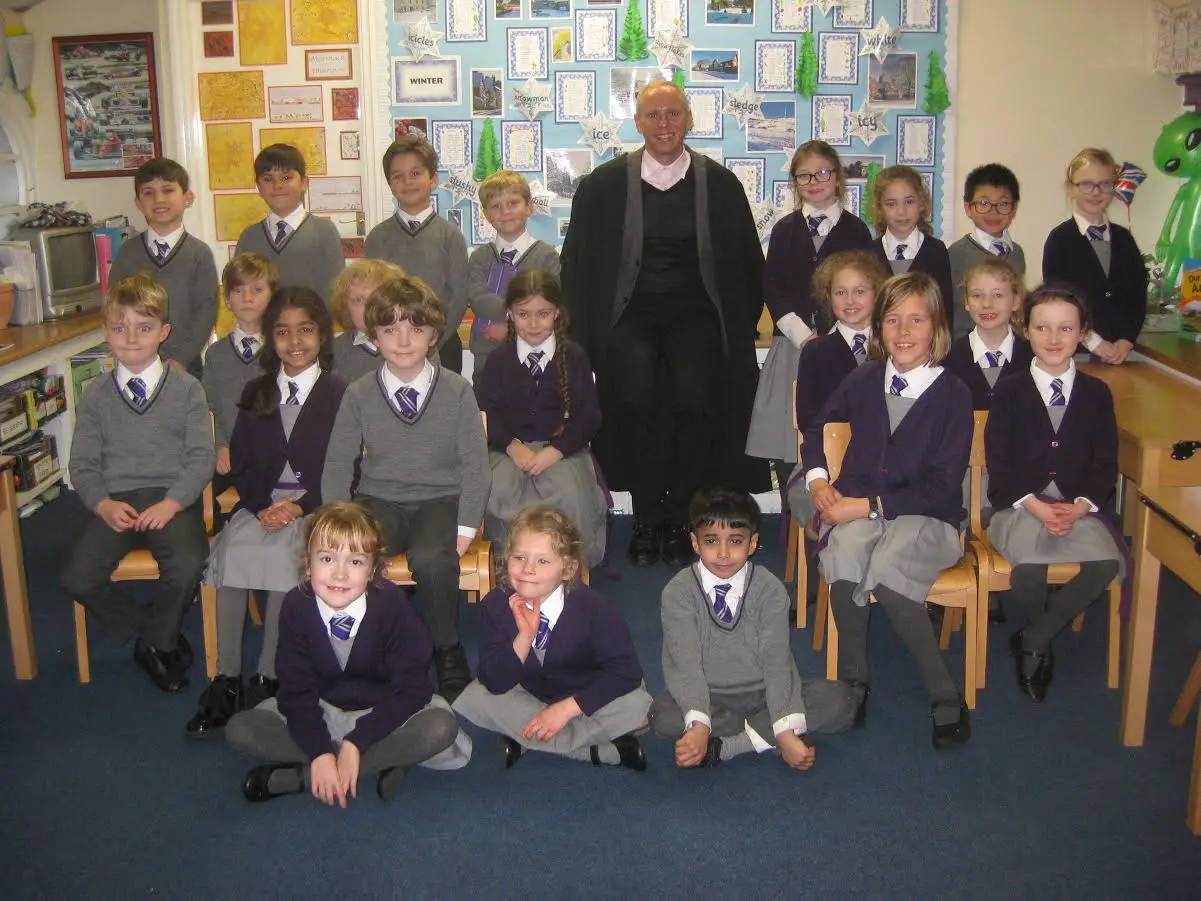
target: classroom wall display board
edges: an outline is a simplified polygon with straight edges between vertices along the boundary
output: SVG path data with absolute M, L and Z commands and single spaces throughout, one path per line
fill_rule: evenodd
M 477 181 L 501 167 L 525 173 L 533 189 L 536 214 L 528 226 L 534 236 L 558 246 L 567 227 L 574 188 L 595 166 L 642 145 L 633 120 L 637 92 L 651 79 L 676 80 L 687 93 L 694 120 L 689 146 L 727 165 L 743 182 L 765 241 L 775 221 L 794 207 L 788 165 L 796 145 L 814 137 L 838 147 L 849 188 L 848 207 L 872 221 L 864 186 L 876 167 L 902 163 L 918 168 L 934 195 L 936 234 L 957 188 L 943 182 L 954 71 L 947 63 L 958 0 L 376 0 L 368 27 L 386 29 L 387 41 L 377 41 L 371 83 L 376 95 L 373 143 L 380 154 L 395 134 L 418 131 L 428 137 L 441 157 L 435 208 L 462 226 L 469 245 L 479 245 L 493 236 L 475 200 Z M 385 214 L 395 208 L 386 193 L 378 201 Z

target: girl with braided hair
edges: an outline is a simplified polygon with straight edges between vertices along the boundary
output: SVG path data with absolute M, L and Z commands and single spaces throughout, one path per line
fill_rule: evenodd
M 605 554 L 605 526 L 608 505 L 597 478 L 589 444 L 600 425 L 600 409 L 591 367 L 583 348 L 567 338 L 568 317 L 556 276 L 545 270 L 529 270 L 513 276 L 506 293 L 507 340 L 488 357 L 476 390 L 481 408 L 486 414 L 492 481 L 486 521 L 489 536 L 499 541 L 516 512 L 530 503 L 550 503 L 571 518 L 583 535 L 589 565 L 598 564 Z

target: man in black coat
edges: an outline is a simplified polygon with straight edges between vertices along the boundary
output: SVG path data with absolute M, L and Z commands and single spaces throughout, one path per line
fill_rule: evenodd
M 597 377 L 604 421 L 593 447 L 610 486 L 631 490 L 636 523 L 628 554 L 636 565 L 651 565 L 659 559 L 678 567 L 693 558 L 685 515 L 692 495 L 704 485 L 725 484 L 751 491 L 768 489 L 766 462 L 743 454 L 758 374 L 755 352 L 756 325 L 761 311 L 762 248 L 743 187 L 730 170 L 684 146 L 692 121 L 683 90 L 668 81 L 653 81 L 640 92 L 635 119 L 645 147 L 604 164 L 582 180 L 575 192 L 569 228 L 562 250 L 563 282 L 572 335 L 587 351 Z

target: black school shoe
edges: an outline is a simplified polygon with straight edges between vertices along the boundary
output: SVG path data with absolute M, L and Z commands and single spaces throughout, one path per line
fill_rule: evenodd
M 668 522 L 663 529 L 661 552 L 662 561 L 672 567 L 682 567 L 691 563 L 695 557 L 688 529 L 682 524 L 678 522 Z
M 382 801 L 392 801 L 399 792 L 409 767 L 398 766 L 382 770 L 377 777 L 377 794 Z
M 960 703 L 959 708 L 959 719 L 951 723 L 941 724 L 934 721 L 932 739 L 934 748 L 941 750 L 965 744 L 970 739 L 971 733 L 969 714 L 966 704 Z M 938 708 L 955 705 L 932 704 L 932 715 Z
M 627 552 L 628 559 L 634 566 L 643 567 L 652 566 L 660 560 L 660 528 L 640 517 L 636 516 L 634 522 L 633 534 Z
M 523 747 L 515 740 L 505 735 L 499 735 L 499 743 L 502 755 L 502 761 L 505 769 L 511 769 L 521 757 L 523 753 Z
M 705 756 L 696 768 L 715 768 L 720 764 L 721 760 L 722 741 L 720 737 L 715 736 L 711 734 L 708 740 L 708 746 Z
M 232 716 L 242 709 L 243 686 L 241 676 L 232 676 L 218 675 L 203 692 L 199 700 L 199 708 L 197 712 L 186 725 L 185 732 L 190 738 L 205 738 L 221 730 Z
M 290 794 L 299 794 L 305 790 L 304 777 L 305 767 L 293 764 L 268 764 L 255 767 L 246 776 L 243 783 L 243 794 L 247 801 L 259 802 Z
M 461 643 L 452 646 L 435 649 L 434 659 L 438 680 L 438 693 L 451 705 L 470 683 L 472 678 L 469 666 Z
M 244 704 L 244 709 L 252 709 L 265 700 L 276 696 L 279 686 L 279 680 L 256 672 L 249 681 Z
M 640 772 L 646 771 L 647 766 L 644 750 L 638 738 L 630 732 L 611 740 L 619 756 L 618 766 Z M 591 762 L 595 766 L 601 766 L 602 762 L 599 756 L 598 746 L 594 745 L 590 747 Z
M 175 650 L 163 651 L 148 643 L 139 637 L 135 643 L 133 654 L 134 662 L 149 675 L 152 682 L 161 690 L 170 694 L 177 693 L 188 687 L 188 679 Z
M 1053 679 L 1054 659 L 1050 647 L 1044 652 L 1024 650 L 1022 643 L 1022 631 L 1020 630 L 1010 637 L 1010 649 L 1015 659 L 1017 684 L 1022 692 L 1033 701 L 1040 703 L 1045 700 L 1047 688 Z

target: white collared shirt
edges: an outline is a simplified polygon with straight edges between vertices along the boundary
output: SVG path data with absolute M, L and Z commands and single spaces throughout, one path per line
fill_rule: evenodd
M 145 233 L 145 243 L 152 257 L 157 258 L 158 252 L 157 243 L 165 243 L 169 246 L 165 255 L 169 255 L 186 233 L 186 228 L 182 225 L 167 235 L 159 235 L 150 227 Z
M 288 227 L 287 235 L 289 236 L 297 230 L 307 217 L 308 213 L 302 204 L 285 217 L 281 217 L 273 212 L 269 212 L 267 218 L 270 239 L 274 244 L 278 230 L 278 223 L 282 221 L 287 223 Z
M 136 399 L 127 386 L 129 379 L 136 377 L 141 379 L 145 383 L 146 398 L 152 397 L 164 373 L 164 365 L 161 358 L 156 357 L 141 373 L 133 373 L 118 361 L 115 370 L 116 378 L 122 392 L 131 400 Z
M 365 346 L 373 353 L 378 353 L 378 345 L 365 333 L 356 329 L 352 342 L 352 346 Z
M 729 579 L 721 579 L 709 571 L 699 560 L 694 567 L 707 601 L 711 607 L 716 599 L 715 586 L 726 583 L 731 586 L 725 597 L 725 602 L 732 615 L 736 616 L 745 594 L 746 584 L 750 569 L 745 565 Z M 783 716 L 773 724 L 773 734 L 778 735 L 786 731 L 802 734 L 806 731 L 807 724 L 803 713 L 794 713 Z M 688 710 L 684 717 L 687 727 L 697 722 L 712 729 L 711 719 L 698 710 Z M 767 750 L 772 746 L 747 725 L 745 730 L 757 753 Z
M 1006 363 L 1013 361 L 1013 349 L 1015 342 L 1015 334 L 1011 325 L 1006 336 L 997 348 L 989 348 L 978 333 L 978 327 L 969 332 L 968 339 L 974 361 L 982 368 L 990 368 L 984 354 L 990 352 L 995 353 L 1000 352 L 1003 356 Z
M 561 583 L 557 588 L 550 593 L 541 603 L 540 611 L 547 619 L 549 628 L 552 633 L 564 609 L 565 597 L 565 589 Z M 526 602 L 527 609 L 532 610 L 534 605 L 530 602 Z
M 884 394 L 889 394 L 893 376 L 900 375 L 907 383 L 900 396 L 905 398 L 916 399 L 920 397 L 943 371 L 943 367 L 935 364 L 924 364 L 904 373 L 899 373 L 890 357 L 885 365 L 884 384 Z
M 320 362 L 314 362 L 306 369 L 294 376 L 288 377 L 281 366 L 277 376 L 277 382 L 280 392 L 280 404 L 284 405 L 288 401 L 290 394 L 289 384 L 294 383 L 299 387 L 295 398 L 303 405 L 321 373 Z
M 1044 404 L 1049 405 L 1052 395 L 1051 383 L 1053 379 L 1060 379 L 1062 383 L 1061 393 L 1064 395 L 1065 403 L 1069 403 L 1077 371 L 1074 360 L 1069 359 L 1068 368 L 1063 374 L 1056 376 L 1045 372 L 1039 365 L 1037 358 L 1031 361 L 1030 372 L 1036 386 L 1043 400 Z M 1085 497 L 1076 497 L 1075 502 L 1083 501 L 1089 505 L 1091 512 L 1096 512 L 1100 509 L 1089 499 Z M 1024 506 L 1025 501 L 1036 495 L 1030 493 L 1017 500 L 1013 505 L 1014 509 Z
M 811 216 L 824 216 L 825 220 L 819 223 L 817 230 L 819 236 L 827 236 L 837 223 L 842 213 L 842 208 L 836 197 L 827 209 L 819 209 L 807 203 L 803 203 L 800 209 L 803 216 L 807 219 Z
M 691 158 L 688 149 L 684 148 L 678 158 L 670 164 L 661 164 L 648 152 L 643 153 L 641 168 L 641 178 L 654 187 L 662 191 L 666 191 L 685 178 L 691 163 Z
M 243 330 L 240 326 L 236 326 L 233 332 L 233 346 L 240 356 L 244 347 L 243 339 L 248 338 L 252 339 L 252 350 L 256 351 L 262 347 L 264 343 L 262 333 L 251 334 Z
M 515 260 L 520 260 L 535 242 L 535 239 L 530 235 L 528 231 L 525 231 L 511 242 L 503 240 L 499 235 L 492 241 L 497 255 L 505 251 L 512 250 L 516 251 Z
M 431 204 L 415 215 L 402 210 L 397 210 L 396 215 L 397 220 L 404 226 L 409 226 L 409 223 L 415 220 L 419 223 L 418 228 L 426 222 L 435 213 Z
M 970 236 L 978 245 L 992 255 L 999 256 L 995 247 L 997 243 L 1004 244 L 1006 254 L 1012 251 L 1014 245 L 1007 229 L 998 237 L 992 235 L 976 226 Z
M 914 260 L 924 241 L 925 235 L 921 229 L 915 227 L 911 233 L 903 238 L 896 237 L 890 230 L 886 230 L 882 238 L 883 248 L 889 261 L 893 261 L 896 257 L 896 248 L 901 245 L 905 245 L 904 260 Z
M 518 361 L 524 366 L 530 353 L 539 350 L 543 351 L 544 355 L 539 364 L 541 371 L 545 372 L 554 355 L 556 348 L 556 340 L 553 332 L 538 346 L 531 345 L 518 335 L 516 340 Z
M 870 342 L 871 332 L 870 326 L 859 332 L 840 321 L 835 323 L 832 331 L 837 331 L 844 339 L 849 347 L 853 347 L 855 336 L 861 334 L 864 336 L 865 340 L 864 350 L 867 351 L 867 342 Z
M 1081 235 L 1087 237 L 1089 227 L 1095 225 L 1103 225 L 1105 229 L 1103 240 L 1107 242 L 1111 241 L 1111 237 L 1112 231 L 1108 217 L 1103 215 L 1102 222 L 1098 223 L 1091 223 L 1078 212 L 1074 212 L 1073 218 L 1076 223 Z
M 356 636 L 367 608 L 366 599 L 366 591 L 348 605 L 340 609 L 330 607 L 319 597 L 314 595 L 319 614 L 325 626 L 327 636 L 333 637 L 330 627 L 330 619 L 335 616 L 347 614 L 353 617 L 353 622 L 350 629 L 350 638 L 352 639 Z

